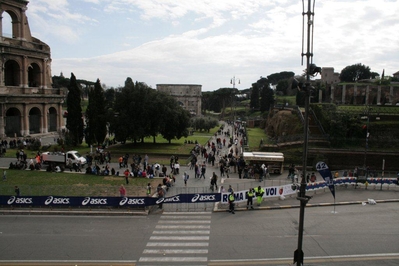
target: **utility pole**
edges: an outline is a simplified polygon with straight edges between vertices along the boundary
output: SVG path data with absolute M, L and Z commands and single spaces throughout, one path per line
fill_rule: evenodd
M 302 247 L 303 239 L 305 208 L 307 203 L 312 197 L 306 195 L 306 185 L 307 187 L 306 178 L 308 145 L 309 131 L 309 106 L 311 93 L 315 90 L 310 83 L 310 77 L 318 74 L 316 73 L 321 73 L 321 68 L 312 63 L 313 53 L 313 34 L 314 12 L 315 0 L 308 0 L 308 8 L 306 13 L 304 0 L 302 0 L 303 6 L 303 22 L 302 45 L 302 65 L 303 63 L 303 57 L 306 56 L 306 82 L 304 86 L 296 83 L 299 91 L 303 91 L 305 94 L 305 103 L 304 126 L 303 160 L 301 182 L 299 185 L 299 191 L 297 199 L 300 201 L 300 209 L 298 235 L 298 244 L 297 249 L 294 253 L 294 262 L 299 266 L 303 265 L 304 257 L 304 253 Z M 307 17 L 306 46 L 306 53 L 303 52 L 304 48 L 305 22 L 305 17 Z M 313 1 L 313 6 L 311 5 Z

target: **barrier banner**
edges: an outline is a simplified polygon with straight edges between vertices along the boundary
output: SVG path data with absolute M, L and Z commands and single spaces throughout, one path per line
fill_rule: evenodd
M 297 193 L 293 190 L 290 184 L 288 185 L 281 186 L 263 187 L 263 189 L 265 192 L 262 198 L 276 197 L 288 195 Z M 246 202 L 247 201 L 247 197 L 246 192 L 247 194 L 248 190 L 244 190 L 240 191 L 234 192 L 235 200 L 236 203 L 242 202 Z M 222 193 L 221 196 L 221 203 L 228 203 L 228 195 L 231 193 Z
M 217 202 L 221 200 L 221 194 L 219 193 L 202 193 L 200 194 L 180 194 L 169 197 L 161 198 L 155 198 L 155 204 L 163 203 L 167 204 L 170 203 L 202 203 L 213 202 Z
M 53 196 L 0 196 L 0 205 L 7 206 L 25 206 L 27 207 L 32 206 L 36 207 L 41 206 L 76 207 L 87 206 L 94 207 L 92 206 L 111 207 L 142 207 L 154 205 L 161 203 L 189 203 L 212 202 L 219 202 L 222 196 L 218 193 L 208 193 L 206 194 L 181 194 L 163 198 L 141 197 L 75 197 Z
M 84 206 L 95 207 L 145 207 L 163 203 L 167 204 L 172 203 L 202 203 L 215 202 L 228 203 L 227 197 L 229 193 L 200 193 L 195 194 L 180 194 L 164 198 L 142 197 L 90 197 L 46 196 L 0 196 L 0 205 L 4 206 L 37 207 L 41 206 L 62 207 L 80 207 Z M 262 198 L 277 197 L 295 194 L 297 191 L 293 190 L 291 184 L 281 186 L 263 187 L 265 192 Z M 367 178 L 368 184 L 384 184 L 388 185 L 397 184 L 397 178 Z M 337 185 L 356 184 L 356 177 L 343 177 L 330 180 L 333 185 Z M 330 186 L 323 181 L 308 183 L 306 189 L 313 190 L 322 189 Z M 236 202 L 244 202 L 247 200 L 246 193 L 249 190 L 234 192 Z

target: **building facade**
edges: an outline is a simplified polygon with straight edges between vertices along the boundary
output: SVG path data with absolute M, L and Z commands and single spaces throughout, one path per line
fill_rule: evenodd
M 0 138 L 26 136 L 32 134 L 39 134 L 60 131 L 64 126 L 64 122 L 62 109 L 62 105 L 64 101 L 64 94 L 62 89 L 52 89 L 51 62 L 51 56 L 50 47 L 43 42 L 32 36 L 26 14 L 28 1 L 22 0 L 2 0 L 0 3 L 0 11 L 1 15 L 0 20 L 0 61 L 2 65 L 0 69 Z M 12 32 L 10 36 L 3 34 L 3 30 L 6 26 L 2 24 L 5 16 L 9 16 L 11 21 L 11 26 Z
M 339 75 L 341 74 L 334 72 L 334 67 L 323 67 L 322 70 L 321 77 L 321 81 L 322 79 L 323 83 L 331 85 L 330 84 L 340 83 Z
M 190 112 L 194 116 L 201 116 L 201 105 L 202 89 L 202 85 L 184 84 L 157 84 L 156 87 L 157 91 L 163 92 L 171 96 L 176 99 L 181 106 L 186 110 Z
M 328 102 L 340 104 L 361 105 L 394 105 L 399 104 L 399 85 L 394 83 L 387 85 L 380 85 L 375 82 L 364 82 L 360 81 L 355 83 L 340 83 L 339 74 L 334 72 L 334 68 L 330 67 L 324 67 L 322 70 L 321 80 L 325 85 L 325 92 L 319 91 L 318 100 L 319 103 L 324 102 Z

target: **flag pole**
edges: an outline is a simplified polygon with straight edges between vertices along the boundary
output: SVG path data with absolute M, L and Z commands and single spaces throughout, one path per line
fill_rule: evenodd
M 334 208 L 333 212 L 334 214 L 337 213 L 336 210 L 336 196 L 335 198 L 336 193 L 335 193 L 334 198 Z M 335 183 L 334 186 L 334 192 L 336 191 L 335 188 Z

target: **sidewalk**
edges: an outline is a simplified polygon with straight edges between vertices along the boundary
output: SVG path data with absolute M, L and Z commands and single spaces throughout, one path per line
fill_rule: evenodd
M 214 171 L 219 177 L 218 182 L 219 192 L 222 185 L 226 192 L 230 184 L 235 191 L 246 190 L 261 185 L 262 187 L 279 186 L 293 183 L 287 177 L 289 172 L 285 170 L 282 174 L 278 175 L 271 174 L 271 178 L 260 182 L 253 179 L 239 179 L 238 173 L 234 173 L 232 168 L 228 178 L 225 176 L 220 178 L 220 171 L 216 162 L 214 167 L 207 163 L 206 179 L 194 179 L 194 170 L 190 170 L 188 165 L 181 166 L 180 175 L 176 175 L 176 182 L 174 186 L 169 189 L 168 196 L 183 193 L 211 193 L 210 186 L 210 178 Z M 390 202 L 399 202 L 399 186 L 390 186 L 389 191 L 385 185 L 380 191 L 380 186 L 369 185 L 367 190 L 363 185 L 356 188 L 352 185 L 345 186 L 337 186 L 335 203 L 336 205 L 353 204 L 361 204 L 369 199 L 375 199 L 377 203 Z M 255 206 L 256 209 L 263 210 L 267 210 L 289 208 L 299 208 L 301 202 L 296 199 L 297 195 L 293 194 L 282 200 L 278 197 L 264 199 L 260 207 Z M 329 206 L 334 206 L 334 199 L 328 188 L 320 190 L 306 192 L 306 196 L 312 196 L 306 207 Z M 212 211 L 226 211 L 228 208 L 228 204 L 215 203 Z M 187 183 L 187 187 L 185 187 L 182 176 L 185 171 L 191 176 Z M 236 205 L 237 211 L 246 210 L 246 202 L 241 202 Z M 310 173 L 315 173 L 318 181 L 324 180 L 317 171 L 310 171 Z M 224 147 L 221 152 L 223 154 L 228 154 L 228 148 Z M 204 159 L 200 157 L 198 159 L 200 162 Z M 215 137 L 211 138 L 216 143 Z M 218 137 L 222 137 L 220 134 Z

